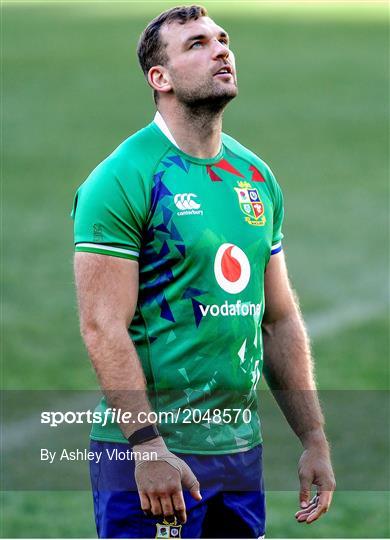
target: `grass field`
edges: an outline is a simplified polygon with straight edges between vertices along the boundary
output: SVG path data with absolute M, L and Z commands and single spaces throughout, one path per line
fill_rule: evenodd
M 215 3 L 204 1 L 206 8 L 230 33 L 239 68 L 240 96 L 227 110 L 224 129 L 264 158 L 272 167 L 284 191 L 286 201 L 285 246 L 291 276 L 312 335 L 319 388 L 331 390 L 386 390 L 389 386 L 387 305 L 388 283 L 388 29 L 385 3 L 294 4 L 250 2 Z M 95 389 L 96 383 L 78 333 L 72 274 L 72 225 L 69 215 L 74 191 L 91 169 L 127 136 L 150 121 L 154 106 L 137 64 L 134 50 L 138 36 L 149 19 L 173 2 L 123 3 L 7 3 L 2 4 L 3 54 L 3 141 L 2 145 L 3 219 L 3 310 L 2 387 L 6 389 Z M 295 524 L 296 493 L 271 491 L 268 495 L 269 523 L 267 537 L 389 537 L 389 492 L 345 490 L 336 493 L 332 511 L 320 522 L 309 527 Z M 7 492 L 2 494 L 2 537 L 90 537 L 94 535 L 91 498 L 88 492 Z M 360 448 L 366 434 L 356 433 L 356 448 Z M 380 469 L 380 463 L 367 464 L 374 471 Z

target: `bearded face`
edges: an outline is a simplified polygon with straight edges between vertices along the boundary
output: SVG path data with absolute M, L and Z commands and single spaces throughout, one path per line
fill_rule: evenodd
M 213 105 L 217 109 L 226 106 L 238 93 L 238 89 L 232 75 L 225 77 L 217 77 L 211 72 L 191 74 L 184 73 L 180 70 L 173 69 L 170 71 L 173 91 L 178 101 L 190 108 L 209 104 L 212 109 Z
M 229 38 L 226 32 L 208 17 L 202 17 L 182 25 L 176 22 L 171 23 L 161 30 L 161 38 L 165 43 L 168 61 L 166 66 L 166 70 L 170 85 L 170 92 L 174 93 L 178 101 L 189 108 L 206 107 L 211 110 L 219 110 L 238 94 L 237 82 L 234 55 L 229 47 Z

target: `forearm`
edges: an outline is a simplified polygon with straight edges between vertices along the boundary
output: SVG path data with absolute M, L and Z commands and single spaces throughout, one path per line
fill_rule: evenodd
M 299 461 L 298 472 L 300 483 L 300 510 L 296 515 L 297 521 L 313 522 L 329 508 L 335 485 L 334 477 L 330 460 L 329 446 L 324 433 L 324 420 L 317 394 L 309 341 L 300 313 L 297 300 L 294 296 L 289 280 L 283 253 L 272 256 L 265 273 L 265 311 L 262 325 L 264 352 L 264 375 L 281 409 L 293 430 L 300 439 L 305 449 Z M 311 484 L 317 485 L 317 497 L 311 501 Z
M 129 336 L 126 327 L 118 324 L 101 328 L 99 326 L 86 328 L 82 332 L 89 356 L 96 371 L 101 388 L 110 406 L 119 410 L 131 413 L 131 422 L 119 424 L 126 439 L 136 430 L 149 424 L 138 422 L 138 413 L 142 412 L 148 414 L 151 410 L 146 391 L 146 385 L 144 373 L 134 345 Z
M 110 405 L 123 412 L 132 412 L 131 422 L 119 424 L 126 438 L 139 429 L 149 424 L 138 423 L 136 419 L 139 412 L 147 413 L 151 411 L 146 392 L 146 383 L 143 370 L 135 348 L 124 325 L 117 324 L 112 326 L 94 326 L 82 332 L 90 357 L 98 376 L 103 391 Z M 182 492 L 182 486 L 187 489 L 195 500 L 200 501 L 199 483 L 188 465 L 168 450 L 162 437 L 158 437 L 132 446 L 135 463 L 135 478 L 143 511 L 149 516 L 158 517 L 162 511 L 170 522 L 176 514 L 182 523 L 186 522 L 186 508 Z
M 265 378 L 288 422 L 305 447 L 313 443 L 322 445 L 324 449 L 328 447 L 324 433 L 324 420 L 317 394 L 313 371 L 313 363 L 311 358 L 309 340 L 299 311 L 296 306 L 288 315 L 272 322 L 263 324 L 264 364 L 264 372 Z

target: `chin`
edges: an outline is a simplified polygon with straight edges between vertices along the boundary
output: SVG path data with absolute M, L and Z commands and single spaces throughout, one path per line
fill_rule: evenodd
M 235 97 L 238 93 L 238 88 L 236 84 L 232 82 L 233 83 L 224 83 L 223 87 L 216 88 L 214 93 L 215 97 L 223 97 L 221 96 L 230 97 Z
M 238 91 L 237 87 L 233 87 L 229 88 L 225 88 L 223 91 L 218 92 L 213 95 L 210 96 L 210 99 L 213 100 L 224 99 L 228 99 L 226 100 L 232 99 L 237 96 L 238 92 Z
M 236 97 L 238 93 L 238 87 L 233 83 L 228 84 L 223 87 L 219 85 L 214 85 L 208 88 L 203 87 L 198 89 L 197 91 L 193 89 L 182 89 L 176 92 L 176 98 L 184 104 L 192 108 L 203 107 L 208 108 L 208 106 L 214 109 L 215 107 L 218 109 L 225 106 L 230 101 Z

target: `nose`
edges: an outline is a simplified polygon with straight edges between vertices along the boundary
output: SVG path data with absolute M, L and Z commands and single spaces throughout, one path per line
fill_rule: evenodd
M 229 57 L 230 51 L 228 47 L 228 46 L 223 43 L 221 43 L 216 37 L 214 42 L 213 57 L 216 58 L 222 58 L 226 59 Z

